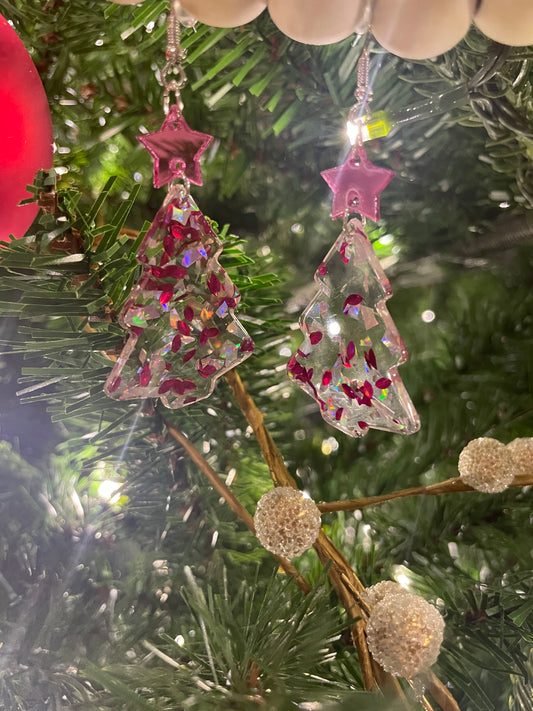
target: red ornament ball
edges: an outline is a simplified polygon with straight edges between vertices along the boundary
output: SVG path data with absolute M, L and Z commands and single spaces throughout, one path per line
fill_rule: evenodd
M 16 238 L 23 237 L 39 210 L 36 204 L 17 206 L 20 201 L 30 197 L 25 185 L 32 184 L 38 169 L 48 169 L 52 166 L 53 146 L 52 123 L 47 99 L 37 71 L 24 45 L 6 19 L 0 15 L 0 106 L 0 241 L 10 241 L 10 235 Z

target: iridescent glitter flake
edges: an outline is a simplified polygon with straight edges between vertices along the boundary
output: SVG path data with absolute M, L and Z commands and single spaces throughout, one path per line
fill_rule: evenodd
M 315 274 L 319 291 L 301 316 L 300 325 L 305 340 L 288 362 L 288 376 L 317 401 L 323 418 L 331 425 L 350 435 L 358 437 L 364 435 L 370 427 L 405 434 L 415 433 L 420 427 L 419 419 L 396 368 L 408 358 L 406 348 L 384 303 L 392 294 L 391 288 L 360 222 L 352 219 L 346 226 Z
M 166 407 L 178 408 L 206 397 L 212 392 L 217 378 L 247 358 L 253 350 L 253 342 L 232 311 L 240 299 L 240 294 L 218 261 L 222 246 L 207 220 L 181 185 L 172 186 L 163 205 L 157 214 L 140 247 L 136 258 L 142 265 L 141 279 L 133 288 L 119 316 L 119 323 L 131 333 L 105 385 L 105 392 L 112 398 L 124 400 L 159 396 Z

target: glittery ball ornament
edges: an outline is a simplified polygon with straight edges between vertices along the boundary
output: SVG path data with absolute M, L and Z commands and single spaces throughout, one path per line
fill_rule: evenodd
M 533 476 L 533 437 L 526 437 L 524 438 L 516 438 L 507 445 L 506 448 L 511 458 L 513 468 L 515 475 Z
M 320 511 L 314 502 L 301 491 L 288 487 L 276 487 L 263 495 L 258 503 L 254 518 L 254 523 L 257 537 L 261 543 L 269 552 L 289 558 L 298 556 L 311 547 L 317 538 L 320 530 Z
M 496 493 L 505 490 L 512 482 L 514 478 L 514 471 L 512 459 L 506 446 L 495 439 L 482 437 L 471 441 L 460 453 L 458 467 L 462 480 L 467 484 L 478 491 L 488 493 Z
M 405 591 L 397 594 L 388 594 L 372 608 L 367 625 L 367 640 L 369 649 L 376 662 L 392 675 L 411 679 L 434 664 L 439 654 L 444 632 L 444 621 L 438 610 L 421 597 Z

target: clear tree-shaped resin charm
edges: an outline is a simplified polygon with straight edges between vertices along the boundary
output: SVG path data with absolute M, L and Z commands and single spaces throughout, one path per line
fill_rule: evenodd
M 105 385 L 105 391 L 110 397 L 123 400 L 160 396 L 163 404 L 171 408 L 178 408 L 206 397 L 212 392 L 217 378 L 247 358 L 253 350 L 253 342 L 232 311 L 240 299 L 240 294 L 218 261 L 222 246 L 211 226 L 183 186 L 174 184 L 149 229 L 136 256 L 143 268 L 140 280 L 134 287 L 119 316 L 119 323 L 131 333 Z
M 421 424 L 396 367 L 407 359 L 407 350 L 384 303 L 393 292 L 359 220 L 346 221 L 344 229 L 314 275 L 320 289 L 300 318 L 300 326 L 305 339 L 288 363 L 288 375 L 319 403 L 322 416 L 328 423 L 350 435 L 358 437 L 364 435 L 369 427 L 408 434 L 416 432 Z

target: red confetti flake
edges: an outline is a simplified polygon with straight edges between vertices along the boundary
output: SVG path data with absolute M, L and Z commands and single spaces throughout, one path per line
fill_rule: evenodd
M 214 302 L 214 308 L 215 310 L 226 304 L 228 308 L 232 309 L 236 307 L 237 303 L 237 299 L 233 297 L 225 296 L 219 299 Z M 235 294 L 235 289 L 234 292 Z
M 158 394 L 161 395 L 165 394 L 171 390 L 175 379 L 170 378 L 162 382 L 158 389 Z
M 111 393 L 115 392 L 119 387 L 121 383 L 121 378 L 119 375 L 118 377 L 114 379 L 110 386 L 108 388 L 108 392 Z
M 380 389 L 386 389 L 390 386 L 392 381 L 387 378 L 383 377 L 378 379 L 375 383 L 376 387 Z
M 184 395 L 188 391 L 196 389 L 196 385 L 193 381 L 189 379 L 185 380 L 178 378 L 169 378 L 162 383 L 158 390 L 158 394 L 162 395 L 172 390 L 176 394 L 180 395 Z
M 158 280 L 154 279 L 147 278 L 141 282 L 142 289 L 150 291 L 157 291 L 162 289 L 166 285 L 162 285 Z
M 216 237 L 216 236 L 207 218 L 199 211 L 193 215 L 196 219 L 196 223 L 203 228 L 203 230 L 206 234 L 211 236 Z
M 369 427 L 369 426 L 366 422 L 362 421 L 358 421 L 358 425 L 361 429 L 365 429 Z
M 217 295 L 222 289 L 222 285 L 220 280 L 215 273 L 212 273 L 207 280 L 207 285 L 209 290 L 213 295 Z
M 207 343 L 209 339 L 214 338 L 219 335 L 220 331 L 216 328 L 212 327 L 208 328 L 202 330 L 199 337 L 199 342 L 202 346 Z
M 363 298 L 360 294 L 352 294 L 347 297 L 344 303 L 343 309 L 344 313 L 348 312 L 352 306 L 356 306 L 362 302 Z
M 369 381 L 365 381 L 361 389 L 361 390 L 365 397 L 371 398 L 373 394 L 373 387 Z
M 314 386 L 309 382 L 312 375 L 312 369 L 309 371 L 297 361 L 295 356 L 292 356 L 288 364 L 287 368 L 289 375 L 292 375 L 295 379 Z
M 151 267 L 150 271 L 153 276 L 157 278 L 167 278 L 180 279 L 184 278 L 187 274 L 187 268 L 177 265 L 169 265 L 167 266 L 155 266 Z
M 140 337 L 143 333 L 144 329 L 142 327 L 136 326 L 131 326 L 130 328 L 132 335 L 136 337 L 136 338 Z
M 364 355 L 365 361 L 370 368 L 377 369 L 377 365 L 375 353 L 374 353 L 373 349 L 369 349 L 369 351 L 365 351 Z
M 203 365 L 199 360 L 197 368 L 199 373 L 202 377 L 207 378 L 214 374 L 217 370 L 216 366 L 209 364 Z
M 192 403 L 196 402 L 197 398 L 193 396 L 189 396 L 183 401 L 183 405 L 192 404 Z
M 342 387 L 342 388 L 347 397 L 351 399 L 355 399 L 356 398 L 356 394 L 352 387 L 344 383 L 343 382 Z
M 343 242 L 339 248 L 339 252 L 342 258 L 344 263 L 346 264 L 350 261 L 348 257 L 346 257 L 346 250 L 348 246 L 347 242 Z
M 190 325 L 183 320 L 179 320 L 177 324 L 177 328 L 181 335 L 185 336 L 189 336 L 191 332 Z
M 145 387 L 149 385 L 151 378 L 151 373 L 149 363 L 145 363 L 142 368 L 139 374 L 139 382 L 141 386 Z
M 176 265 L 171 267 L 172 268 L 171 277 L 177 279 L 182 279 L 186 277 L 188 273 L 187 267 L 179 266 Z
M 172 222 L 171 227 L 171 232 L 173 237 L 178 240 L 192 242 L 199 241 L 201 238 L 199 231 L 190 226 L 184 226 L 176 222 Z
M 184 309 L 184 318 L 185 320 L 190 322 L 193 320 L 194 316 L 194 312 L 193 308 L 189 305 L 186 305 Z
M 318 331 L 316 331 L 309 334 L 311 345 L 315 345 L 321 341 L 323 336 L 322 332 Z
M 181 347 L 182 342 L 181 340 L 181 336 L 178 334 L 176 334 L 173 339 L 172 343 L 171 348 L 174 353 L 178 352 Z
M 302 351 L 300 350 L 302 349 L 297 349 L 297 355 L 300 357 L 306 358 L 310 356 L 310 353 L 307 353 L 307 354 Z
M 167 284 L 163 286 L 159 300 L 161 305 L 165 305 L 166 304 L 171 300 L 173 291 L 172 286 L 173 285 Z
M 173 238 L 180 240 L 185 237 L 185 231 L 183 226 L 179 222 L 172 221 L 170 225 L 170 233 Z
M 183 356 L 182 361 L 183 364 L 187 363 L 190 360 L 195 356 L 196 350 L 197 349 L 192 349 Z
M 327 268 L 325 263 L 323 262 L 319 265 L 318 269 L 318 273 L 323 276 L 326 275 L 327 271 Z
M 254 342 L 251 338 L 247 338 L 242 341 L 241 348 L 241 352 L 253 352 L 255 348 Z
M 341 420 L 344 408 L 341 407 L 337 409 L 335 415 L 335 419 L 336 421 L 340 421 Z
M 163 238 L 163 246 L 166 253 L 171 259 L 174 256 L 175 242 L 171 234 L 166 232 Z
M 331 383 L 332 379 L 332 375 L 331 371 L 327 370 L 328 371 L 325 371 L 322 377 L 322 384 L 323 386 L 327 386 Z
M 172 390 L 178 395 L 182 395 L 189 391 L 196 389 L 196 385 L 192 380 L 188 379 L 187 380 L 175 379 Z
M 350 341 L 347 346 L 346 353 L 346 357 L 348 362 L 349 362 L 354 358 L 355 354 L 355 345 L 353 341 Z

